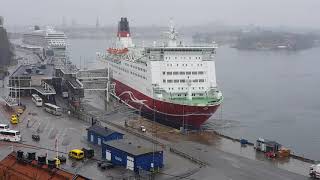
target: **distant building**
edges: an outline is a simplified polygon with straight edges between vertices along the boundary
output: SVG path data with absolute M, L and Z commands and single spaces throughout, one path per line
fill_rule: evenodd
M 2 69 L 8 65 L 10 64 L 13 54 L 11 51 L 11 47 L 6 30 L 5 29 L 3 26 L 4 22 L 4 19 L 1 15 L 0 17 L 0 69 Z
M 63 15 L 62 22 L 62 27 L 66 27 L 67 25 L 66 21 L 66 17 L 64 16 Z
M 71 24 L 73 27 L 77 26 L 77 23 L 75 19 L 73 19 L 71 20 Z
M 1 15 L 0 17 L 0 27 L 3 27 L 4 21 L 3 17 Z
M 100 28 L 99 17 L 97 17 L 96 22 L 96 28 Z

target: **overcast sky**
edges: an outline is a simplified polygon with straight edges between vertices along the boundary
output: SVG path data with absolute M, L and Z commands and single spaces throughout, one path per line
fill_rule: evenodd
M 176 23 L 182 26 L 205 24 L 212 22 L 220 22 L 229 25 L 245 25 L 252 24 L 266 26 L 283 26 L 306 27 L 311 27 L 320 28 L 320 0 L 0 0 L 0 15 L 4 17 L 6 26 L 21 25 L 32 25 L 36 24 L 43 25 L 51 25 L 62 24 L 63 15 L 69 25 L 74 18 L 78 24 L 83 24 L 94 25 L 98 16 L 102 25 L 115 25 L 120 16 L 127 16 L 133 26 L 150 25 L 167 25 L 171 16 Z

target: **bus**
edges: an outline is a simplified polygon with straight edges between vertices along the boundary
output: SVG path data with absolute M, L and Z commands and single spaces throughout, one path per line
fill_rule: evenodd
M 42 104 L 42 98 L 41 98 L 36 94 L 32 94 L 32 101 L 34 102 L 37 107 L 38 107 L 42 106 L 43 102 Z
M 7 124 L 0 124 L 0 131 L 3 130 L 8 130 L 9 129 L 9 125 Z
M 1 130 L 0 133 L 0 140 L 8 141 L 13 142 L 17 142 L 21 141 L 21 135 L 19 131 L 7 129 L 8 130 Z
M 52 114 L 55 115 L 59 116 L 62 115 L 62 111 L 61 108 L 53 104 L 49 103 L 45 103 L 44 106 L 45 107 L 45 111 L 47 111 L 47 112 Z

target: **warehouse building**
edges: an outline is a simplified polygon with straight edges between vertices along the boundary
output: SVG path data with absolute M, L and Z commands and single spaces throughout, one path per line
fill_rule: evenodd
M 124 139 L 120 140 L 112 141 L 104 141 L 102 145 L 102 158 L 112 162 L 112 164 L 125 167 L 127 169 L 137 172 L 141 170 L 152 172 L 156 172 L 160 170 L 163 166 L 163 151 L 154 151 L 151 149 L 139 146 L 131 143 Z
M 96 145 L 101 145 L 103 141 L 108 141 L 120 139 L 123 139 L 123 136 L 124 134 L 117 132 L 107 128 L 108 127 L 103 127 L 95 124 L 87 129 L 87 140 L 92 143 Z

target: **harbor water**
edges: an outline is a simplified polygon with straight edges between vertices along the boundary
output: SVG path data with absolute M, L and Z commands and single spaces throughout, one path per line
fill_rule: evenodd
M 276 51 L 240 51 L 226 46 L 222 46 L 217 50 L 216 61 L 217 80 L 219 87 L 223 92 L 225 99 L 223 105 L 216 113 L 203 127 L 214 129 L 224 134 L 237 138 L 245 138 L 252 142 L 261 137 L 277 141 L 287 147 L 293 150 L 294 153 L 316 160 L 320 160 L 320 136 L 317 129 L 320 125 L 320 98 L 317 93 L 320 92 L 320 76 L 319 65 L 320 47 L 298 52 Z M 102 63 L 94 59 L 97 51 L 103 52 L 109 47 L 110 42 L 106 40 L 88 39 L 70 39 L 70 56 L 73 63 L 82 68 L 100 68 L 106 66 Z

